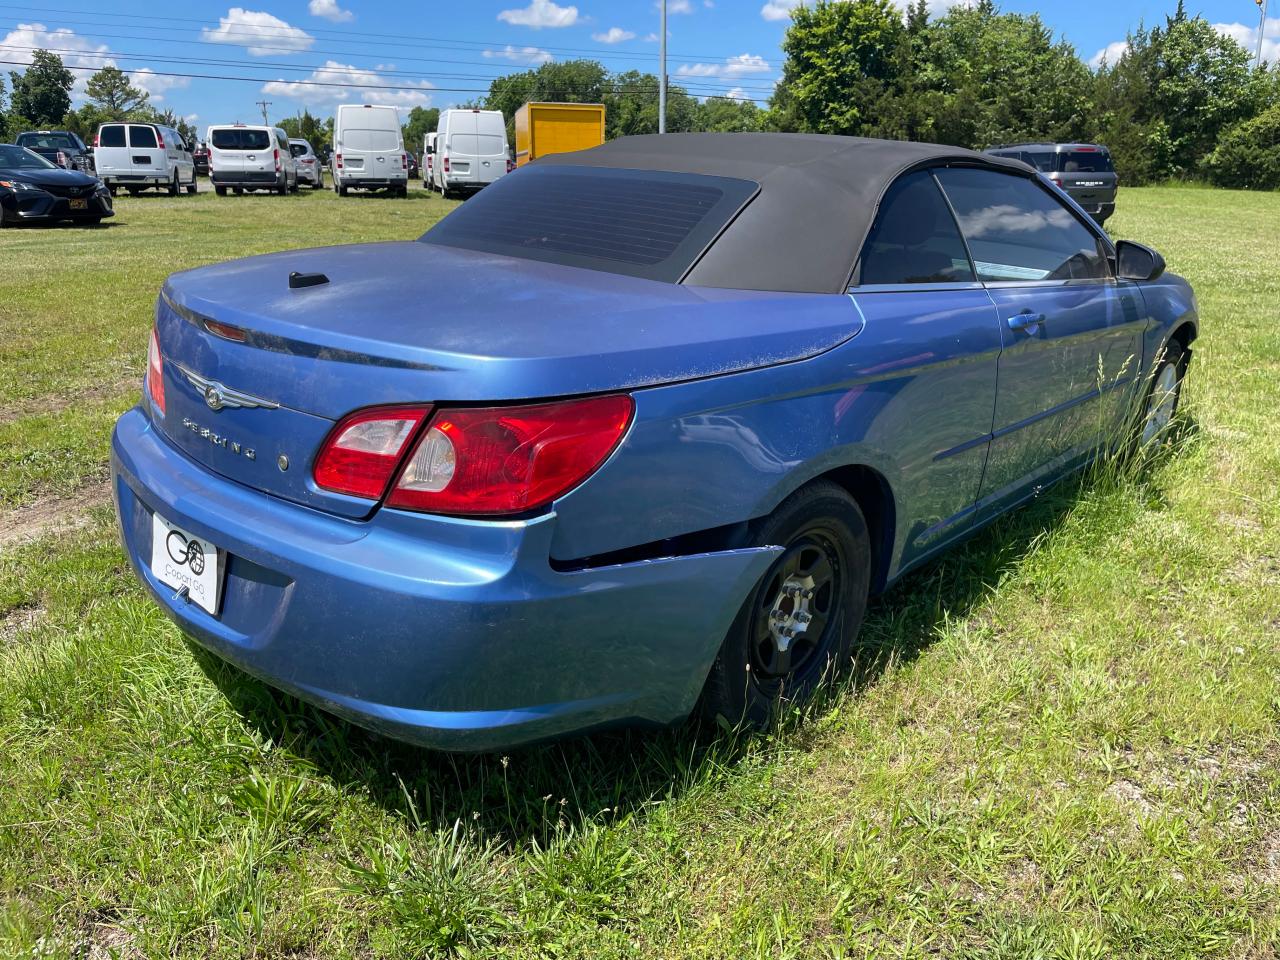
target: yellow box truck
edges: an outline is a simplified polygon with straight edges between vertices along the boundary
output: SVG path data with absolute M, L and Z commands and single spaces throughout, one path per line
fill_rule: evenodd
M 550 103 L 526 103 L 516 111 L 514 123 L 517 166 L 521 166 L 542 156 L 585 149 L 602 144 L 605 139 L 605 108 L 603 104 Z

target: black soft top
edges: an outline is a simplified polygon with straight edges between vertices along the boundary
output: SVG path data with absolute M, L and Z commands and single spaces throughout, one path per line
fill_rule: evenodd
M 684 277 L 687 284 L 732 288 L 805 292 L 845 292 L 853 264 L 874 220 L 880 199 L 893 181 L 907 171 L 929 166 L 962 165 L 999 169 L 1031 177 L 1035 171 L 1020 161 L 945 145 L 811 134 L 755 133 L 692 133 L 623 137 L 588 150 L 545 156 L 535 164 L 644 170 L 738 178 L 759 184 L 759 192 L 713 243 Z

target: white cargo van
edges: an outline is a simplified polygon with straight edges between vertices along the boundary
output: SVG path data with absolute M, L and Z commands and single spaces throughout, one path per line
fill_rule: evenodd
M 441 112 L 438 123 L 433 170 L 433 185 L 445 196 L 460 192 L 475 192 L 498 179 L 508 171 L 509 159 L 505 120 L 501 112 L 475 109 L 449 109 Z
M 206 139 L 209 149 L 210 178 L 218 196 L 224 196 L 230 188 L 238 194 L 248 190 L 270 190 L 282 195 L 298 189 L 298 171 L 285 131 L 278 127 L 237 123 L 229 125 L 212 125 L 207 130 Z
M 350 189 L 388 189 L 401 196 L 407 196 L 408 164 L 398 112 L 394 107 L 363 104 L 337 106 L 335 118 L 333 153 L 331 172 L 336 193 L 345 196 Z
M 431 132 L 424 135 L 424 140 L 421 167 L 421 172 L 424 189 L 432 190 L 434 185 L 432 180 L 437 133 Z
M 164 188 L 175 197 L 183 187 L 193 195 L 197 188 L 194 162 L 189 147 L 175 129 L 158 124 L 111 122 L 100 125 L 95 138 L 94 155 L 96 174 L 108 187 L 113 195 L 122 186 L 132 194 L 148 188 Z

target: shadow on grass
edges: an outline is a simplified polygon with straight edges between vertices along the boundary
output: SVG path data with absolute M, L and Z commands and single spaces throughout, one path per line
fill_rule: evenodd
M 692 721 L 677 729 L 657 731 L 620 730 L 514 751 L 509 755 L 450 755 L 408 746 L 367 732 L 256 681 L 191 643 L 200 665 L 249 725 L 345 787 L 355 787 L 386 808 L 428 829 L 450 829 L 460 819 L 489 841 L 518 848 L 533 842 L 545 847 L 560 829 L 641 814 L 649 805 L 725 779 L 738 759 L 751 749 L 818 750 L 824 741 L 801 724 L 793 724 L 773 743 L 761 735 L 726 731 Z M 1122 483 L 1135 497 L 1160 498 L 1145 478 L 1152 460 L 1168 457 L 1168 451 L 1142 457 L 1138 469 L 1096 466 L 1065 480 L 903 580 L 872 602 L 859 638 L 854 670 L 832 693 L 873 685 L 889 665 L 908 662 L 926 652 L 946 618 L 964 619 L 1060 525 L 1082 499 L 1106 484 Z M 1196 429 L 1184 419 L 1180 436 L 1189 437 Z

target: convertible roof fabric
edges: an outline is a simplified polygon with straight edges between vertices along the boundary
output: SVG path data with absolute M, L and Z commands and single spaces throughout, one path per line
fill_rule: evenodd
M 689 133 L 622 137 L 589 150 L 545 156 L 535 163 L 663 171 L 739 178 L 759 183 L 759 193 L 704 253 L 682 281 L 692 285 L 778 291 L 844 293 L 854 264 L 887 187 L 902 173 L 928 166 L 963 165 L 999 169 L 1030 177 L 1036 173 L 1020 161 L 944 145 L 813 134 L 753 133 Z

